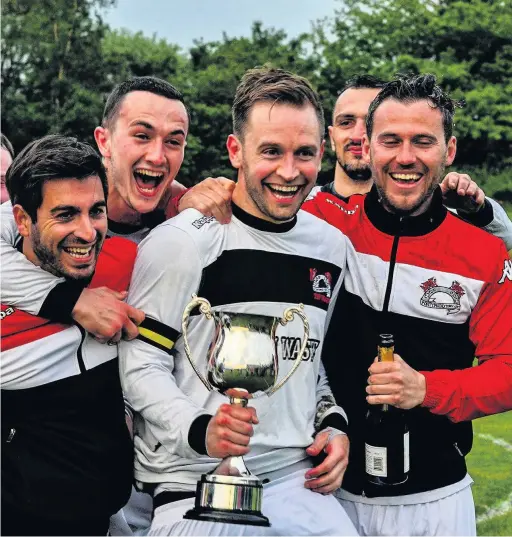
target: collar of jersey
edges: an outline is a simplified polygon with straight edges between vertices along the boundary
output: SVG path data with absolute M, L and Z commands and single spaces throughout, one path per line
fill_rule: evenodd
M 422 236 L 435 230 L 445 219 L 447 211 L 442 202 L 442 195 L 439 186 L 435 189 L 431 203 L 427 211 L 417 216 L 404 216 L 391 213 L 382 206 L 376 187 L 374 185 L 367 195 L 364 204 L 366 214 L 370 221 L 376 228 L 385 233 L 390 235 L 411 236 Z
M 235 217 L 248 226 L 256 229 L 262 231 L 276 233 L 283 233 L 291 230 L 295 225 L 297 221 L 297 216 L 295 215 L 291 220 L 281 223 L 274 223 L 254 216 L 241 209 L 236 204 L 232 203 L 232 212 Z

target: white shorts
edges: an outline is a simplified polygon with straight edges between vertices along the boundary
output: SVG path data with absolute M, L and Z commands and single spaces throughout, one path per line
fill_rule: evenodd
M 476 529 L 475 510 L 471 486 L 467 486 L 461 490 L 443 498 L 429 502 L 405 505 L 381 505 L 364 503 L 338 498 L 339 503 L 343 506 L 361 536 L 375 535 L 382 536 L 476 536 Z
M 151 522 L 151 518 L 153 502 L 151 495 L 138 491 L 132 486 L 132 493 L 126 505 L 110 518 L 109 535 L 114 536 L 142 536 L 147 535 Z
M 148 535 L 172 536 L 184 535 L 195 536 L 203 535 L 214 536 L 227 535 L 231 536 L 254 535 L 357 535 L 357 532 L 344 510 L 332 495 L 322 495 L 305 488 L 305 470 L 300 470 L 290 475 L 280 478 L 264 486 L 262 506 L 263 514 L 269 518 L 272 527 L 262 527 L 223 523 L 217 523 L 183 519 L 183 515 L 194 506 L 194 498 L 187 499 L 167 504 L 157 508 Z

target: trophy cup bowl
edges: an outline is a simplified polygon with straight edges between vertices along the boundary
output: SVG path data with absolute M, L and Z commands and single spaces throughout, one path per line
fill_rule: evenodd
M 270 396 L 283 386 L 299 367 L 309 339 L 309 324 L 304 312 L 303 304 L 285 309 L 282 318 L 270 316 L 224 311 L 212 311 L 210 304 L 206 299 L 194 295 L 185 309 L 182 319 L 182 330 L 185 353 L 194 371 L 209 391 L 214 390 L 230 398 L 230 403 L 247 406 L 248 400 L 265 395 Z M 248 470 L 242 456 L 228 456 L 212 471 L 203 475 L 197 485 L 195 507 L 183 516 L 188 519 L 261 526 L 270 526 L 269 520 L 261 512 L 263 482 Z M 278 359 L 276 335 L 277 327 L 291 322 L 296 314 L 302 320 L 304 327 L 304 337 L 294 365 L 285 377 L 278 381 Z M 215 326 L 214 338 L 208 350 L 206 376 L 201 373 L 192 357 L 187 335 L 188 320 L 192 311 L 197 308 L 209 320 L 213 319 Z

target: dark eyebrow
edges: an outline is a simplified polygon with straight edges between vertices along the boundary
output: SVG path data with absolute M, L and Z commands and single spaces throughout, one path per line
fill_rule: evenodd
M 341 113 L 337 115 L 336 114 L 335 119 L 336 121 L 340 119 L 340 118 L 347 119 L 352 119 L 356 118 L 356 115 L 354 114 L 345 113 Z
M 305 150 L 311 151 L 312 153 L 316 154 L 318 149 L 316 146 L 310 145 L 302 145 L 294 152 L 297 153 L 298 153 Z
M 51 209 L 50 213 L 53 214 L 63 211 L 67 211 L 80 212 L 80 210 L 78 207 L 70 205 L 59 205 Z M 93 204 L 94 205 L 90 208 L 106 207 L 106 201 L 105 203 L 104 199 Z
M 78 212 L 79 210 L 76 206 L 66 205 L 59 205 L 51 209 L 50 213 L 52 214 L 63 211 L 71 211 Z
M 279 148 L 281 147 L 280 144 L 274 142 L 264 141 L 259 144 L 257 149 L 260 150 L 263 148 Z
M 177 129 L 171 132 L 168 134 L 172 136 L 181 135 L 185 137 L 186 135 L 185 131 L 182 129 Z
M 154 128 L 151 124 L 146 122 L 147 121 L 140 120 L 138 120 L 131 124 L 130 123 L 130 127 L 139 126 L 143 127 L 148 130 L 154 130 Z
M 137 126 L 142 127 L 150 131 L 154 131 L 155 130 L 153 126 L 149 123 L 145 121 L 141 120 L 139 120 L 130 125 L 130 127 L 135 127 Z M 184 137 L 186 136 L 186 134 L 184 130 L 179 128 L 170 132 L 167 136 L 175 136 L 180 135 Z
M 378 138 L 388 137 L 399 138 L 401 137 L 395 133 L 391 132 L 383 132 L 378 135 Z

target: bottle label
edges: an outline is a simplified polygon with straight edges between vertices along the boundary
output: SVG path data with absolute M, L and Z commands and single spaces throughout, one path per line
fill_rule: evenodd
M 409 432 L 408 432 L 404 434 L 404 473 L 405 473 L 409 472 L 410 468 L 409 444 Z
M 383 447 L 378 447 L 365 444 L 365 456 L 366 472 L 370 475 L 381 477 L 387 477 L 387 448 Z

